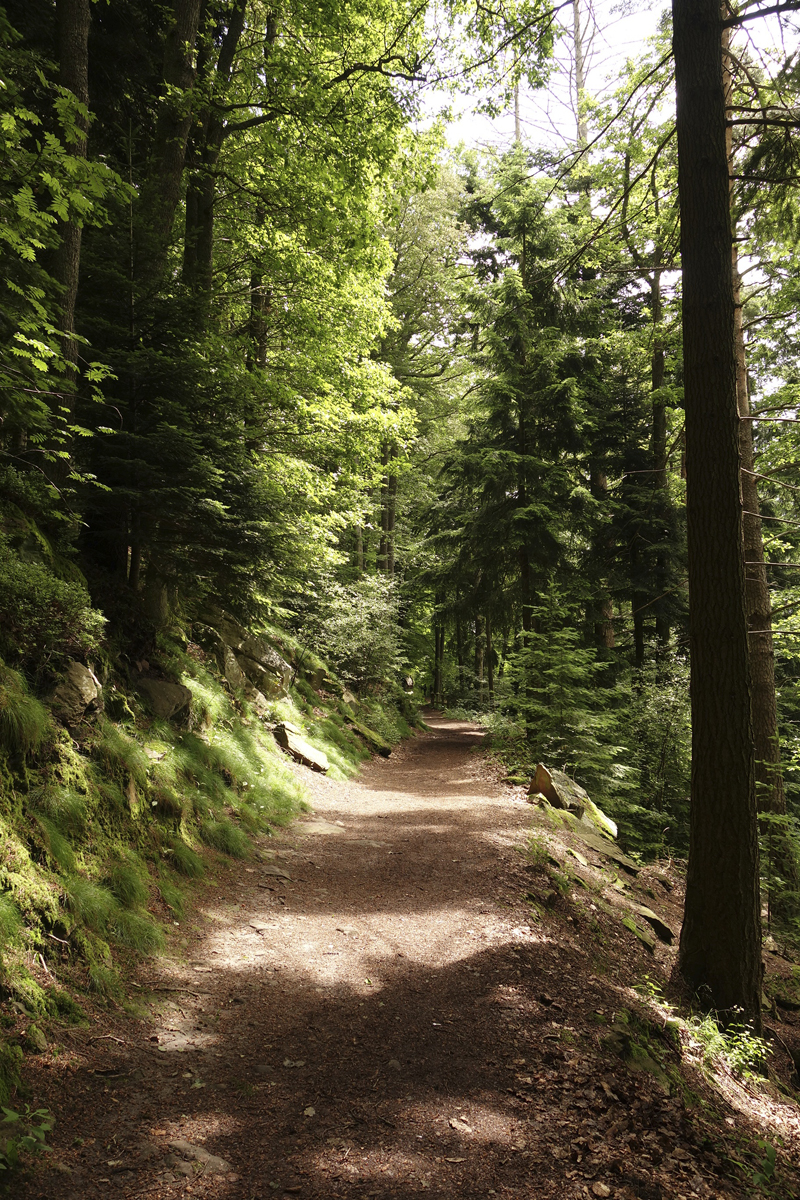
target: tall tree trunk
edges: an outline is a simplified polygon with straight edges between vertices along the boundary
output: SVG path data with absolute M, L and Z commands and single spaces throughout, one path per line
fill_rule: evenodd
M 63 334 L 62 352 L 66 369 L 63 392 L 58 398 L 57 426 L 71 425 L 74 411 L 74 398 L 78 374 L 78 343 L 75 337 L 75 313 L 80 271 L 81 247 L 81 227 L 74 219 L 59 223 L 60 244 L 56 259 L 55 274 L 63 289 L 60 321 Z M 89 100 L 88 77 L 88 41 L 91 17 L 89 0 L 57 0 L 56 8 L 57 16 L 59 66 L 59 84 L 73 94 L 80 103 L 88 108 Z M 78 138 L 69 145 L 69 152 L 78 159 L 86 158 L 87 150 L 88 117 L 78 114 L 76 120 Z M 70 468 L 69 460 L 60 458 L 49 464 L 48 475 L 59 489 L 66 481 Z M 61 434 L 57 427 L 54 448 L 65 449 Z
M 588 128 L 583 111 L 585 100 L 585 49 L 583 31 L 581 20 L 580 0 L 573 0 L 573 40 L 577 138 L 578 146 L 582 149 L 587 145 L 588 137 Z
M 355 551 L 356 567 L 362 575 L 364 571 L 364 555 L 363 532 L 362 526 L 360 524 L 356 526 L 355 535 Z
M 463 699 L 466 691 L 463 625 L 460 619 L 457 619 L 455 628 L 456 636 L 456 650 L 459 684 L 459 696 Z
M 445 632 L 443 623 L 440 617 L 434 617 L 434 661 L 433 684 L 433 694 L 432 701 L 434 706 L 441 706 L 443 699 L 443 668 Z
M 654 268 L 650 282 L 651 308 L 653 327 L 653 346 L 651 358 L 652 428 L 651 452 L 653 472 L 653 486 L 656 493 L 655 518 L 659 525 L 658 536 L 661 547 L 656 554 L 656 584 L 655 621 L 658 650 L 662 655 L 669 645 L 670 621 L 665 609 L 664 598 L 668 588 L 669 562 L 665 547 L 668 539 L 668 513 L 670 505 L 667 466 L 667 407 L 663 392 L 666 356 L 661 328 L 663 305 L 661 289 L 662 273 L 662 248 L 657 246 L 654 253 Z
M 224 125 L 218 106 L 223 99 L 229 83 L 237 50 L 244 28 L 246 0 L 234 0 L 227 22 L 216 63 L 204 66 L 209 76 L 205 88 L 211 99 L 197 119 L 197 132 L 193 140 L 195 166 L 187 185 L 186 208 L 186 226 L 184 246 L 184 279 L 194 293 L 196 304 L 196 318 L 200 327 L 205 328 L 209 320 L 213 278 L 214 212 L 216 193 L 216 170 L 224 138 Z
M 479 704 L 483 702 L 484 682 L 484 619 L 482 615 L 476 615 L 475 622 L 474 669 L 475 687 Z
M 679 959 L 680 972 L 703 1002 L 728 1018 L 737 1012 L 761 1031 L 761 943 L 758 852 L 741 514 L 731 225 L 719 0 L 673 0 L 673 14 L 683 289 L 683 340 L 687 459 L 687 505 L 692 707 L 692 781 L 689 865 Z
M 494 702 L 494 670 L 492 632 L 492 624 L 491 617 L 488 613 L 485 618 L 485 637 L 486 647 L 485 656 L 488 699 L 489 706 L 493 708 Z
M 380 538 L 378 556 L 376 567 L 379 573 L 387 573 L 388 569 L 389 547 L 389 520 L 388 516 L 389 502 L 389 478 L 388 474 L 389 452 L 388 442 L 384 442 L 381 461 L 384 471 L 381 481 L 380 496 Z
M 394 577 L 395 572 L 395 537 L 397 494 L 397 475 L 393 473 L 388 476 L 387 517 L 387 576 Z
M 608 592 L 606 582 L 601 578 L 597 583 L 593 617 L 595 641 L 598 649 L 608 651 L 615 647 L 615 639 L 613 620 L 613 601 Z M 590 487 L 592 494 L 603 508 L 608 502 L 608 480 L 605 472 L 599 464 L 594 463 L 590 464 Z M 601 528 L 594 541 L 592 552 L 594 561 L 607 562 L 611 553 L 610 539 L 605 529 Z
M 160 103 L 156 124 L 154 153 L 155 169 L 145 197 L 145 208 L 149 227 L 149 271 L 152 276 L 160 273 L 169 244 L 173 221 L 180 201 L 188 138 L 193 116 L 192 93 L 195 78 L 194 57 L 203 0 L 174 0 L 171 24 L 166 38 L 163 67 L 164 94 Z

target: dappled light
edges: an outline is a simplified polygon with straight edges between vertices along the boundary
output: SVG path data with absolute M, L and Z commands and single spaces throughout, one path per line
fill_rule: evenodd
M 278 838 L 261 840 L 257 859 L 219 870 L 189 923 L 174 927 L 168 957 L 143 969 L 135 986 L 141 1019 L 131 1027 L 110 1024 L 100 1043 L 77 1034 L 49 1078 L 68 1083 L 77 1105 L 60 1104 L 57 1155 L 64 1172 L 56 1191 L 46 1166 L 29 1196 L 122 1195 L 126 1196 L 291 1197 L 449 1198 L 506 1193 L 518 1197 L 650 1196 L 738 1197 L 736 1185 L 719 1178 L 706 1118 L 690 1115 L 679 1087 L 708 1088 L 698 1067 L 658 1030 L 665 1020 L 657 996 L 632 993 L 628 981 L 668 970 L 673 952 L 663 945 L 652 954 L 616 920 L 599 927 L 592 893 L 572 887 L 557 899 L 542 900 L 547 872 L 532 868 L 525 848 L 532 813 L 523 796 L 498 783 L 490 765 L 472 752 L 477 741 L 468 726 L 439 720 L 387 760 L 373 761 L 357 784 L 314 778 L 314 809 Z M 796 1137 L 795 1111 L 770 1100 L 754 1126 L 753 1108 L 735 1104 L 743 1088 L 731 1077 L 717 1100 L 756 1133 Z M 466 784 L 443 796 L 438 781 L 447 775 Z M 628 1042 L 639 1045 L 639 1060 L 625 1055 Z

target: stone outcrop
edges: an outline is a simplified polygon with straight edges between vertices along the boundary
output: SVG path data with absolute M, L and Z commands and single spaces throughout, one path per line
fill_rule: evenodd
M 72 661 L 67 668 L 64 677 L 48 700 L 55 716 L 68 726 L 76 726 L 86 715 L 103 710 L 102 688 L 98 679 L 89 668 L 78 662 Z
M 613 838 L 617 836 L 617 826 L 590 798 L 584 789 L 563 772 L 546 768 L 543 764 L 539 763 L 529 789 L 528 800 L 535 803 L 538 796 L 542 796 L 554 808 L 564 810 L 574 814 L 580 820 L 595 826 L 605 836 Z
M 269 641 L 248 631 L 226 613 L 216 610 L 206 615 L 205 622 L 195 626 L 194 633 L 199 643 L 216 657 L 218 665 L 232 689 L 248 693 L 248 684 L 266 698 L 287 696 L 293 675 L 292 667 Z
M 326 773 L 330 767 L 326 755 L 312 746 L 302 737 L 301 732 L 297 727 L 287 721 L 278 725 L 273 731 L 276 741 L 285 750 L 299 763 L 321 773 Z
M 162 720 L 170 720 L 187 710 L 192 700 L 192 693 L 185 685 L 165 680 L 146 677 L 138 679 L 136 686 L 139 693 L 144 698 L 155 715 Z

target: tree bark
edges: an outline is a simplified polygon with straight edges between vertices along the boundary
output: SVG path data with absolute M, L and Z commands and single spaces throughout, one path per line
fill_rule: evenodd
M 687 505 L 692 717 L 692 773 L 690 850 L 678 969 L 702 1001 L 728 1020 L 736 1014 L 761 1029 L 761 942 L 758 853 L 741 513 L 731 225 L 719 0 L 673 0 L 673 15 L 683 291 L 683 341 L 687 460 Z
M 205 88 L 211 99 L 197 119 L 197 132 L 193 139 L 195 166 L 187 184 L 183 279 L 193 291 L 196 303 L 196 316 L 201 329 L 207 325 L 210 313 L 213 276 L 214 212 L 216 193 L 216 169 L 224 138 L 224 122 L 216 105 L 228 87 L 237 50 L 244 28 L 246 0 L 234 0 L 216 62 L 205 64 L 205 70 L 214 75 Z
M 74 409 L 74 398 L 78 374 L 78 343 L 75 337 L 75 315 L 80 269 L 82 229 L 75 220 L 59 223 L 60 246 L 56 258 L 55 275 L 63 290 L 61 309 L 62 351 L 65 367 L 63 393 L 58 396 L 57 424 L 71 424 Z M 89 100 L 88 75 L 88 44 L 91 16 L 89 0 L 56 0 L 60 85 L 70 91 L 80 103 L 88 108 Z M 85 158 L 87 153 L 88 117 L 77 115 L 76 122 L 79 137 L 69 145 L 69 152 L 77 158 Z M 71 466 L 67 459 L 59 458 L 49 464 L 48 475 L 57 487 L 64 486 Z M 65 449 L 57 427 L 54 448 Z
M 195 79 L 194 56 L 203 0 L 174 0 L 172 21 L 165 43 L 163 73 L 164 95 L 161 100 L 156 124 L 154 153 L 155 167 L 153 182 L 148 189 L 145 206 L 150 227 L 147 232 L 151 243 L 148 247 L 151 273 L 159 273 L 169 244 L 173 221 L 180 200 L 188 137 L 192 120 L 192 93 Z

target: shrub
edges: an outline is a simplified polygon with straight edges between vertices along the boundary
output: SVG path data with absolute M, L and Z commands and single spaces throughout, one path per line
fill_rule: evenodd
M 85 655 L 96 648 L 104 626 L 104 617 L 91 606 L 88 593 L 84 585 L 78 581 L 61 579 L 43 563 L 22 561 L 11 549 L 6 537 L 0 533 L 0 653 L 20 667 L 39 669 L 41 665 L 55 658 L 73 658 Z

